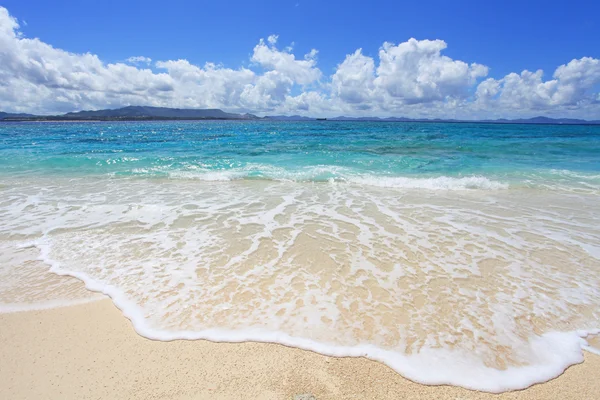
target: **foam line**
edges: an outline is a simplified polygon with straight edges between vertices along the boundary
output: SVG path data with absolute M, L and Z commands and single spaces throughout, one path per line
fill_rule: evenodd
M 584 350 L 589 352 L 600 356 L 600 349 L 597 348 L 592 346 L 586 345 L 582 347 Z
M 488 367 L 474 356 L 442 349 L 425 348 L 417 354 L 409 356 L 368 344 L 353 346 L 341 346 L 322 343 L 309 339 L 291 336 L 285 333 L 268 331 L 254 328 L 241 330 L 207 329 L 199 331 L 169 331 L 151 328 L 138 306 L 134 303 L 117 287 L 97 281 L 82 273 L 61 268 L 60 263 L 50 258 L 50 245 L 36 241 L 35 246 L 40 249 L 40 260 L 50 265 L 50 271 L 60 275 L 72 276 L 83 281 L 87 289 L 108 295 L 115 304 L 132 323 L 135 329 L 140 335 L 153 340 L 163 341 L 203 339 L 218 342 L 244 342 L 248 341 L 274 343 L 316 352 L 327 356 L 344 357 L 364 357 L 384 363 L 405 377 L 419 383 L 433 385 L 447 384 L 461 386 L 469 389 L 495 393 L 523 389 L 537 383 L 548 381 L 562 374 L 566 368 L 583 361 L 583 349 L 590 351 L 584 337 L 599 330 L 582 330 L 567 332 L 548 332 L 540 336 L 530 338 L 528 348 L 534 361 L 531 365 L 507 368 L 503 370 Z

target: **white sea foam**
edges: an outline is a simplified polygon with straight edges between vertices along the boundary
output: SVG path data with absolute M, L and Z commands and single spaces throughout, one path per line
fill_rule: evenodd
M 280 343 L 336 356 L 365 356 L 385 363 L 410 379 L 427 384 L 451 384 L 493 392 L 522 388 L 558 376 L 567 366 L 583 361 L 582 349 L 590 349 L 584 337 L 600 325 L 599 205 L 595 196 L 512 190 L 420 190 L 432 187 L 473 188 L 491 184 L 484 178 L 452 178 L 461 182 L 429 181 L 425 183 L 399 182 L 410 189 L 397 191 L 361 182 L 337 185 L 271 181 L 120 180 L 65 182 L 13 182 L 2 188 L 0 236 L 34 247 L 53 273 L 80 278 L 90 290 L 108 294 L 141 335 L 158 340 L 199 339 L 236 342 L 249 340 Z
M 509 185 L 503 182 L 494 181 L 482 176 L 475 176 L 457 177 L 443 176 L 427 178 L 373 175 L 363 174 L 349 168 L 324 165 L 311 166 L 300 169 L 292 170 L 271 165 L 252 164 L 244 167 L 221 170 L 208 170 L 204 169 L 184 170 L 171 170 L 167 172 L 170 178 L 179 179 L 194 179 L 204 181 L 228 181 L 252 178 L 260 178 L 269 180 L 301 182 L 322 181 L 337 183 L 347 182 L 357 184 L 390 188 L 422 189 L 433 190 L 464 190 L 471 189 L 492 190 L 507 189 Z
M 459 177 L 461 178 L 443 176 L 434 178 L 419 178 L 397 177 L 365 176 L 357 176 L 347 179 L 351 182 L 368 185 L 391 188 L 423 189 L 436 190 L 457 190 L 476 189 L 491 190 L 508 189 L 508 184 L 491 180 L 485 177 L 479 176 Z
M 506 180 L 491 179 L 487 177 L 475 175 L 465 176 L 443 176 L 419 177 L 384 175 L 373 173 L 367 174 L 355 169 L 331 165 L 315 165 L 292 169 L 273 165 L 256 163 L 246 165 L 242 167 L 232 167 L 225 169 L 213 169 L 190 165 L 184 168 L 174 169 L 170 166 L 131 169 L 134 176 L 163 176 L 173 179 L 208 181 L 229 181 L 249 179 L 260 179 L 287 182 L 314 182 L 349 183 L 389 188 L 408 189 L 441 190 L 498 190 L 507 189 L 511 186 L 550 190 L 560 190 L 575 193 L 589 193 L 596 194 L 600 193 L 600 175 L 566 170 L 551 170 L 547 171 L 515 173 L 510 182 Z
M 600 174 L 594 173 L 587 173 L 575 171 L 567 170 L 562 170 L 552 169 L 549 171 L 552 175 L 553 174 L 570 178 L 576 178 L 588 180 L 600 180 Z

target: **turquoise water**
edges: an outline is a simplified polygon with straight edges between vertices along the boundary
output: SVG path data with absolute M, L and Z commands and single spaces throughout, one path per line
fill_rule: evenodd
M 209 121 L 199 122 L 39 123 L 4 123 L 0 125 L 0 174 L 21 175 L 95 175 L 194 178 L 207 180 L 260 179 L 305 181 L 352 180 L 390 185 L 402 185 L 404 181 L 382 181 L 377 178 L 397 178 L 482 177 L 515 185 L 534 185 L 556 181 L 595 186 L 600 182 L 600 127 L 590 126 L 514 125 L 425 123 L 339 122 L 262 122 Z

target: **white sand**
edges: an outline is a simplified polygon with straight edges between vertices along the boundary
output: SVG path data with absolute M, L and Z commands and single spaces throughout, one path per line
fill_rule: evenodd
M 0 314 L 0 399 L 291 399 L 298 393 L 313 393 L 317 399 L 524 399 L 600 399 L 600 356 L 587 353 L 585 363 L 569 368 L 560 378 L 521 391 L 494 395 L 446 386 L 433 387 L 417 384 L 403 378 L 385 365 L 362 358 L 333 358 L 280 345 L 252 343 L 236 344 L 189 341 L 159 342 L 146 339 L 136 334 L 129 323 L 108 299 L 86 304 L 47 310 Z

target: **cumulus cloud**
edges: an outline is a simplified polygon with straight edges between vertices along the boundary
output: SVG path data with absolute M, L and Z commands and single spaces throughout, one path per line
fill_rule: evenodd
M 76 54 L 57 48 L 37 38 L 27 38 L 19 31 L 19 22 L 4 8 L 0 7 L 0 111 L 51 113 L 85 109 L 111 108 L 129 105 L 147 105 L 198 108 L 223 108 L 227 111 L 315 115 L 362 115 L 467 118 L 497 116 L 505 117 L 542 114 L 581 117 L 595 117 L 600 111 L 600 60 L 588 57 L 573 60 L 557 68 L 550 79 L 545 79 L 543 71 L 511 73 L 503 77 L 487 77 L 491 69 L 478 63 L 453 59 L 443 54 L 448 45 L 442 40 L 422 40 L 412 39 L 396 44 L 385 42 L 373 58 L 361 48 L 347 55 L 329 76 L 324 76 L 318 65 L 316 48 L 301 57 L 293 53 L 293 44 L 279 48 L 277 34 L 258 41 L 251 54 L 249 67 L 227 68 L 212 61 L 197 66 L 184 59 L 156 61 L 144 56 L 132 56 L 124 62 L 106 63 L 93 54 Z
M 532 72 L 525 70 L 519 74 L 511 73 L 498 80 L 490 78 L 479 84 L 476 93 L 477 102 L 481 105 L 488 106 L 496 106 L 506 110 L 533 110 L 538 111 L 565 110 L 581 108 L 586 108 L 597 102 L 598 93 L 593 93 L 594 88 L 600 83 L 600 60 L 585 57 L 573 60 L 567 64 L 559 66 L 553 74 L 553 79 L 547 80 L 542 79 L 544 74 L 542 70 Z
M 299 60 L 292 54 L 286 51 L 280 51 L 275 46 L 278 39 L 278 35 L 272 35 L 268 37 L 267 42 L 261 39 L 254 49 L 251 61 L 268 70 L 276 71 L 288 78 L 302 85 L 308 84 L 318 80 L 321 76 L 321 72 L 316 66 L 316 62 L 317 50 L 314 49 Z
M 135 104 L 178 107 L 217 107 L 237 111 L 266 112 L 280 108 L 287 109 L 284 102 L 293 101 L 292 88 L 296 85 L 307 85 L 319 78 L 322 74 L 316 66 L 316 51 L 311 52 L 302 59 L 296 59 L 292 53 L 276 49 L 277 36 L 271 36 L 266 41 L 260 40 L 251 59 L 264 69 L 265 73 L 257 73 L 247 68 L 231 69 L 209 62 L 202 66 L 193 65 L 186 60 L 159 61 L 155 63 L 158 73 L 149 68 L 152 59 L 141 56 L 130 57 L 126 63 L 104 63 L 94 54 L 76 54 L 55 48 L 39 39 L 26 38 L 20 33 L 18 21 L 0 6 L 0 110 L 46 113 L 121 106 Z
M 240 96 L 246 86 L 255 84 L 257 77 L 253 71 L 243 68 L 235 70 L 221 67 L 212 63 L 207 63 L 202 67 L 194 65 L 185 60 L 160 61 L 155 64 L 158 69 L 166 70 L 168 75 L 174 80 L 174 95 L 170 102 L 180 107 L 207 108 L 217 108 L 222 107 L 234 109 L 239 108 Z
M 26 109 L 38 111 L 69 109 L 80 106 L 87 106 L 91 107 L 119 103 L 140 101 L 146 98 L 163 98 L 166 93 L 173 90 L 173 79 L 165 74 L 156 74 L 148 69 L 141 69 L 121 63 L 105 64 L 95 54 L 74 54 L 53 47 L 37 39 L 24 38 L 18 30 L 19 26 L 15 18 L 11 17 L 5 8 L 0 8 L 0 81 L 3 89 L 0 98 L 0 106 L 4 109 Z
M 440 53 L 448 46 L 442 40 L 417 40 L 412 38 L 407 41 L 396 45 L 387 42 L 380 48 L 377 67 L 374 58 L 363 55 L 361 48 L 349 56 L 340 64 L 332 78 L 332 94 L 341 101 L 353 105 L 354 110 L 370 110 L 376 108 L 392 111 L 409 108 L 413 105 L 426 104 L 442 101 L 448 102 L 468 97 L 470 88 L 481 78 L 487 75 L 488 67 L 476 63 L 468 64 L 462 61 L 452 59 Z
M 375 87 L 374 83 L 375 75 L 375 64 L 373 58 L 362 55 L 362 49 L 358 49 L 355 53 L 346 56 L 345 60 L 340 64 L 332 78 L 332 94 L 340 99 L 344 102 L 351 104 L 362 104 L 373 100 L 375 96 Z
M 470 64 L 441 55 L 441 53 L 448 45 L 442 40 L 417 40 L 412 38 L 406 42 L 395 45 L 385 42 L 379 53 L 380 63 L 377 69 L 377 77 L 374 84 L 381 89 L 390 97 L 399 99 L 407 103 L 418 103 L 442 100 L 448 97 L 466 97 L 468 93 L 467 89 L 473 85 L 477 79 L 486 76 L 488 72 L 488 67 L 478 64 Z

